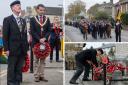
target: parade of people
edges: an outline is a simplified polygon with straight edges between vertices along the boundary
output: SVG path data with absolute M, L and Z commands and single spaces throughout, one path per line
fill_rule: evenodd
M 97 38 L 104 39 L 112 38 L 111 33 L 111 31 L 112 27 L 111 22 L 102 20 L 100 21 L 89 21 L 85 19 L 80 19 L 82 20 L 78 23 L 73 22 L 72 26 L 71 24 L 67 24 L 70 26 L 77 28 L 79 28 L 80 31 L 83 36 L 83 38 L 86 42 L 87 38 L 88 37 L 86 36 L 91 35 L 92 38 L 97 40 Z M 67 23 L 69 23 L 68 21 Z

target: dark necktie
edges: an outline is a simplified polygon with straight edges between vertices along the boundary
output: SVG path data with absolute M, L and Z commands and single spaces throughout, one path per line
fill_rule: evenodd
M 19 17 L 16 18 L 18 26 L 20 30 L 20 33 L 22 31 L 22 27 L 21 18 Z

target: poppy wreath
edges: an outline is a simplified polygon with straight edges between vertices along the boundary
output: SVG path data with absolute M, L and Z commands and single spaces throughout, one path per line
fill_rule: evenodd
M 44 59 L 49 56 L 49 55 L 51 51 L 51 50 L 50 46 L 48 42 L 45 42 L 44 44 L 45 46 L 45 50 L 42 51 L 40 48 L 41 43 L 38 43 L 34 46 L 33 51 L 33 52 L 37 59 Z
M 124 71 L 126 68 L 120 63 L 118 63 L 117 66 L 117 70 Z
M 108 64 L 109 62 L 109 60 L 107 56 L 105 56 L 101 58 L 102 63 L 104 64 Z
M 93 75 L 93 80 L 99 80 L 100 79 L 102 75 L 101 76 L 102 71 L 102 67 L 94 67 L 94 68 L 93 72 L 94 70 Z
M 25 59 L 25 64 L 22 68 L 22 72 L 27 72 L 29 70 L 30 64 L 30 59 L 28 55 L 27 55 Z

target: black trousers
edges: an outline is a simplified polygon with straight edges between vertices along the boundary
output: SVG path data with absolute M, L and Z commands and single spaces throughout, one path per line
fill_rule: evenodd
M 115 32 L 116 36 L 116 42 L 119 42 L 117 41 L 121 42 L 121 32 Z
M 8 65 L 7 78 L 7 85 L 20 85 L 20 83 L 22 79 L 22 68 L 25 58 L 25 56 L 24 56 L 18 55 L 20 56 L 8 56 Z
M 92 37 L 95 39 L 97 39 L 97 31 L 92 31 Z
M 57 39 L 55 43 L 51 43 L 50 45 L 51 47 L 50 60 L 53 60 L 53 51 L 55 47 L 56 53 L 56 61 L 59 61 L 59 51 L 61 44 L 60 46 L 61 42 L 60 44 L 60 39 L 58 39 L 58 41 Z
M 76 57 L 76 64 L 77 68 L 76 66 L 76 71 L 74 75 L 73 76 L 70 81 L 75 82 L 76 82 L 76 81 L 82 73 L 84 71 L 85 71 L 84 74 L 83 79 L 87 79 L 89 76 L 89 74 L 91 66 L 90 65 L 86 63 L 87 64 L 82 64 Z
M 84 33 L 83 34 L 83 38 L 85 41 L 85 37 L 87 41 L 87 32 L 86 32 Z

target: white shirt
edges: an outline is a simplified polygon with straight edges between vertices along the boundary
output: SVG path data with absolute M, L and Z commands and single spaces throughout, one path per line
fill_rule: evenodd
M 42 16 L 42 19 L 44 15 L 38 15 L 39 22 L 40 20 L 40 16 Z
M 20 13 L 18 17 L 17 15 L 13 13 L 13 15 L 16 20 L 17 24 L 18 24 L 17 18 L 21 17 L 20 16 Z

